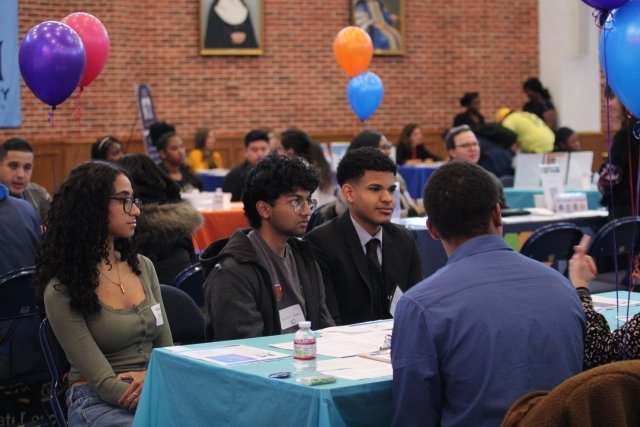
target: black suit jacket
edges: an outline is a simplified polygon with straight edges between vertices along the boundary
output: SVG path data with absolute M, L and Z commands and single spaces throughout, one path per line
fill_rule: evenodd
M 423 279 L 420 260 L 416 242 L 409 230 L 391 223 L 383 225 L 382 248 L 382 264 L 386 301 L 381 313 L 374 313 L 374 298 L 376 294 L 367 265 L 367 260 L 348 210 L 340 216 L 314 229 L 304 237 L 310 242 L 315 257 L 322 271 L 326 294 L 327 307 L 337 324 L 349 324 L 390 317 L 389 310 L 390 302 L 397 285 L 403 292 Z

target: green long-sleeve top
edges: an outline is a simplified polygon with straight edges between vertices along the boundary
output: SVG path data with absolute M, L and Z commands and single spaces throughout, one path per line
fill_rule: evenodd
M 101 303 L 101 310 L 86 316 L 70 307 L 70 298 L 67 287 L 54 278 L 46 287 L 44 295 L 45 310 L 52 328 L 62 347 L 70 364 L 70 371 L 67 377 L 68 384 L 83 380 L 88 382 L 94 389 L 102 400 L 115 405 L 130 384 L 117 378 L 117 374 L 130 371 L 141 371 L 146 369 L 153 348 L 172 345 L 172 337 L 160 293 L 160 288 L 153 265 L 148 258 L 139 255 L 141 273 L 139 277 L 146 294 L 144 301 L 138 305 L 125 309 L 113 309 Z M 158 317 L 153 313 L 158 311 Z

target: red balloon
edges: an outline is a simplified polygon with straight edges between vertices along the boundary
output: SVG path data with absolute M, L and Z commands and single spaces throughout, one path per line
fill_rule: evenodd
M 100 20 L 90 14 L 82 12 L 78 12 L 69 15 L 60 21 L 76 30 L 84 45 L 86 54 L 86 66 L 84 74 L 79 85 L 82 88 L 87 86 L 93 82 L 98 76 L 104 67 L 108 58 L 110 49 L 110 42 L 108 32 Z

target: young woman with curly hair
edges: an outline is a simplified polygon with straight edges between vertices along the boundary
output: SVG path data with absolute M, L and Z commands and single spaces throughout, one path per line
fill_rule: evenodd
M 64 350 L 71 367 L 67 379 L 69 386 L 67 397 L 69 426 L 98 425 L 131 425 L 144 382 L 148 362 L 153 348 L 172 345 L 172 338 L 161 298 L 159 285 L 152 263 L 146 258 L 137 254 L 132 239 L 140 211 L 126 172 L 116 165 L 100 161 L 90 161 L 74 169 L 54 197 L 45 222 L 45 229 L 36 261 L 38 291 L 53 330 Z

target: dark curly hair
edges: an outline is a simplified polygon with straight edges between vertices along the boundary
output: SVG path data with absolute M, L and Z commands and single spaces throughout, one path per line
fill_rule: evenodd
M 319 180 L 314 168 L 300 158 L 293 156 L 283 157 L 276 155 L 269 155 L 263 159 L 249 172 L 245 181 L 242 196 L 245 215 L 253 228 L 261 228 L 261 218 L 257 211 L 256 205 L 257 201 L 264 201 L 273 206 L 279 196 L 301 189 L 313 193 L 317 187 Z
M 389 157 L 382 153 L 379 149 L 370 147 L 365 147 L 352 150 L 348 150 L 340 162 L 337 169 L 337 178 L 338 182 L 341 187 L 346 183 L 354 179 L 358 179 L 365 175 L 365 171 L 390 172 L 396 175 L 397 169 L 395 164 Z
M 488 233 L 491 213 L 499 199 L 499 191 L 494 181 L 482 167 L 468 162 L 454 160 L 438 168 L 430 177 L 425 187 L 423 200 L 427 216 L 442 238 L 449 241 L 456 241 L 460 239 L 466 239 Z
M 121 174 L 127 175 L 126 171 L 117 165 L 102 161 L 88 161 L 73 169 L 53 198 L 44 223 L 44 230 L 38 250 L 36 261 L 36 275 L 37 293 L 41 309 L 45 288 L 51 280 L 57 279 L 69 289 L 71 308 L 85 314 L 95 313 L 101 309 L 95 290 L 98 285 L 98 264 L 108 256 L 108 206 L 111 201 L 109 197 L 113 195 L 115 179 Z M 141 273 L 134 243 L 128 239 L 119 238 L 114 241 L 116 251 L 120 251 L 122 259 L 126 261 L 137 275 Z

